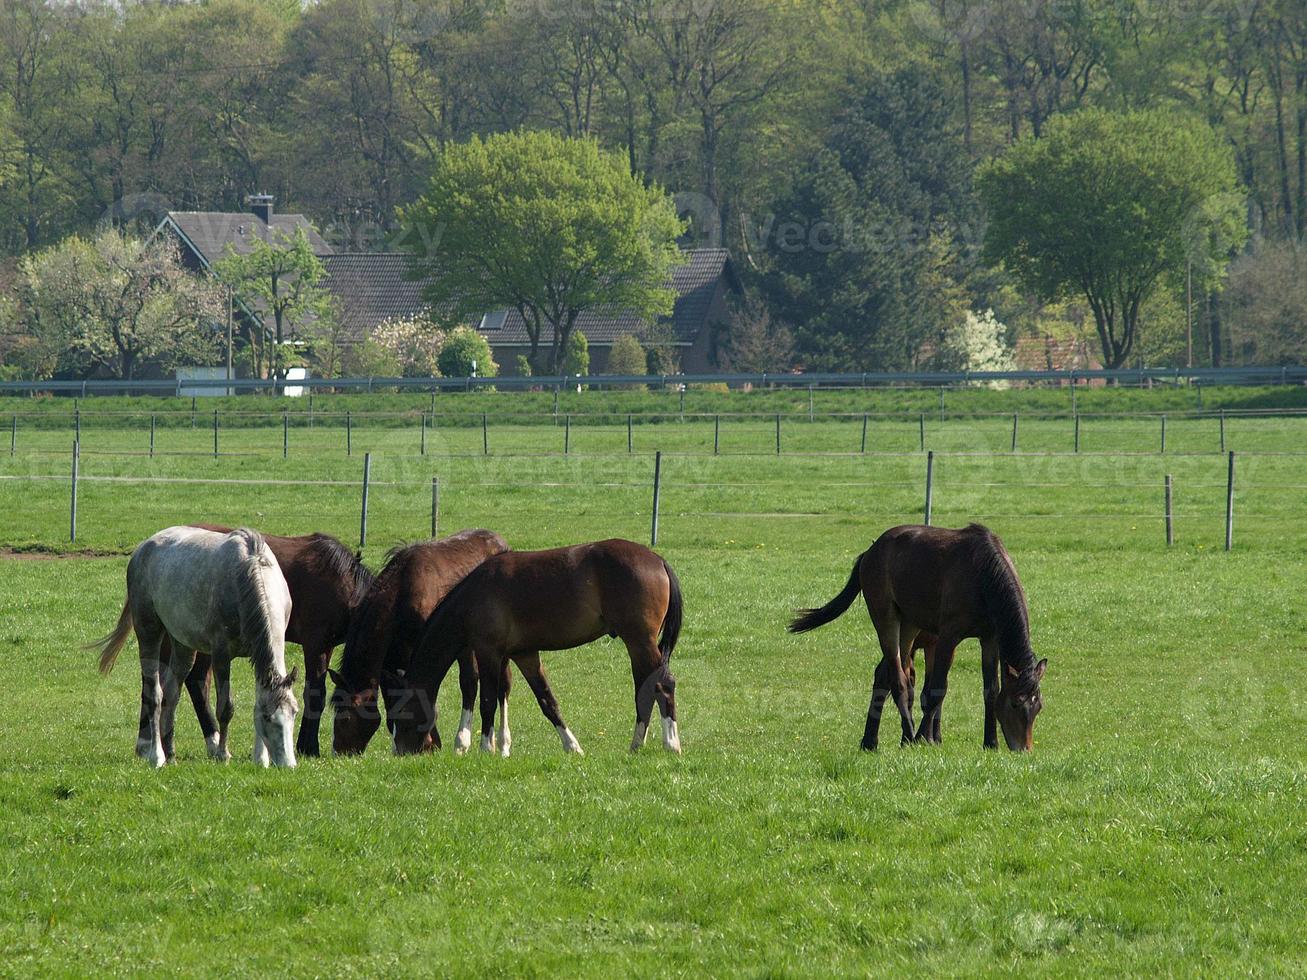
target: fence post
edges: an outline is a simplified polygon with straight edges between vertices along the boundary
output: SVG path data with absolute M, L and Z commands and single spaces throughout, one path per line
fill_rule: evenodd
M 926 485 L 925 493 L 924 516 L 924 524 L 928 526 L 931 524 L 933 507 L 933 459 L 934 455 L 933 451 L 928 451 L 927 456 Z
M 431 487 L 432 491 L 431 500 L 431 537 L 436 538 L 438 530 L 439 508 L 439 488 L 438 477 L 433 476 Z
M 434 416 L 435 412 L 436 389 L 433 387 L 430 393 L 430 406 L 429 408 L 430 414 Z
M 628 412 L 627 423 L 627 442 L 628 454 L 633 453 L 633 430 L 632 415 Z
M 1013 413 L 1013 419 L 1011 445 L 1011 452 L 1016 453 L 1018 446 L 1018 434 L 1019 414 L 1016 412 Z
M 553 395 L 553 414 L 556 420 L 558 414 L 559 404 L 559 392 L 560 388 L 556 384 Z
M 1080 417 L 1077 411 L 1074 415 L 1074 453 L 1080 453 Z
M 488 455 L 488 423 L 487 414 L 483 412 L 482 417 L 483 447 L 483 455 Z
M 314 415 L 313 400 L 313 393 L 311 388 L 308 395 L 308 409 L 309 429 L 313 428 Z
M 360 549 L 366 547 L 370 475 L 370 452 L 365 452 L 362 488 L 360 534 Z
M 289 414 L 287 409 L 283 409 L 283 459 L 288 458 L 289 440 Z
M 1234 494 L 1235 464 L 1235 453 L 1231 450 L 1228 454 L 1225 536 L 1225 549 L 1228 553 L 1232 549 Z
M 427 413 L 423 411 L 420 415 L 420 455 L 425 456 L 427 451 Z
M 347 456 L 352 456 L 352 414 L 350 410 L 347 410 L 346 415 L 347 441 Z
M 1165 521 L 1166 541 L 1168 548 L 1174 544 L 1173 526 L 1173 479 L 1171 474 L 1166 474 L 1165 479 Z
M 809 422 L 813 421 L 814 413 L 814 386 L 810 384 L 808 387 L 809 400 L 808 409 Z
M 191 412 L 191 426 L 194 430 L 196 426 L 196 396 L 192 395 Z
M 1225 410 L 1223 407 L 1220 411 L 1219 425 L 1220 435 L 1220 451 L 1225 453 L 1226 449 L 1225 414 Z
M 565 455 L 570 454 L 570 413 L 565 415 L 565 430 L 564 453 Z
M 919 418 L 919 436 L 920 450 L 925 452 L 925 432 L 924 413 L 922 413 Z
M 17 418 L 16 413 L 12 416 L 11 427 L 11 456 L 15 455 L 16 451 Z
M 1167 416 L 1164 412 L 1161 417 L 1160 453 L 1165 454 L 1166 452 L 1167 418 Z
M 152 414 L 150 418 L 149 449 L 149 456 L 153 458 L 155 451 L 156 425 L 156 416 Z
M 219 456 L 219 411 L 215 409 L 213 415 L 213 454 L 215 459 Z
M 714 455 L 719 455 L 720 435 L 720 415 L 714 415 Z
M 651 535 L 651 547 L 657 546 L 659 523 L 660 488 L 661 468 L 661 451 L 656 451 L 653 490 L 652 522 Z
M 862 419 L 861 441 L 860 452 L 865 455 L 866 452 L 867 435 L 868 425 L 868 415 L 864 412 Z
M 70 541 L 75 543 L 77 530 L 79 460 L 80 452 L 80 446 L 79 442 L 74 442 L 72 453 L 71 476 L 70 519 Z
M 775 451 L 778 456 L 781 452 L 781 417 L 778 412 L 775 417 Z
M 680 388 L 679 397 L 679 412 L 681 417 L 680 421 L 684 422 L 685 391 L 685 387 L 683 384 Z
M 943 422 L 945 418 L 945 386 L 941 385 L 940 390 L 940 421 Z
M 80 441 L 80 407 L 75 407 L 74 417 L 75 427 L 75 441 L 79 443 Z

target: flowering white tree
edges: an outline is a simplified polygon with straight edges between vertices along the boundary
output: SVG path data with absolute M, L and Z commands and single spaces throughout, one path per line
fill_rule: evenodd
M 434 325 L 430 320 L 420 317 L 387 319 L 376 327 L 370 339 L 375 345 L 394 356 L 402 377 L 439 377 L 438 359 L 446 339 L 446 333 Z
M 991 308 L 980 314 L 968 310 L 961 323 L 950 330 L 945 342 L 950 358 L 962 371 L 1011 371 L 1017 369 L 1014 352 L 1006 343 L 1007 327 L 997 320 Z

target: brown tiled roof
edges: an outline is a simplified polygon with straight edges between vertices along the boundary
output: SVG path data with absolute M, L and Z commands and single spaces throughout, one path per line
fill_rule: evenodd
M 340 253 L 322 256 L 328 275 L 323 284 L 336 295 L 347 331 L 355 340 L 362 340 L 377 325 L 387 319 L 422 315 L 427 305 L 422 296 L 423 283 L 407 280 L 408 256 L 403 253 Z M 727 273 L 728 253 L 726 249 L 698 249 L 685 252 L 686 262 L 673 271 L 670 286 L 677 293 L 671 323 L 677 343 L 691 344 L 699 333 L 710 310 L 719 280 Z M 576 324 L 591 345 L 609 345 L 626 332 L 638 335 L 649 326 L 648 322 L 627 312 L 604 313 L 588 312 Z M 483 332 L 494 346 L 528 346 L 530 342 L 525 323 L 517 310 L 509 311 L 500 326 Z M 540 343 L 547 345 L 553 341 L 547 327 Z
M 1047 335 L 1022 337 L 1017 340 L 1014 353 L 1019 370 L 1069 370 L 1100 369 L 1103 365 L 1087 341 L 1079 340 L 1062 340 Z
M 302 214 L 273 214 L 270 225 L 251 212 L 169 212 L 167 217 L 186 240 L 208 264 L 222 258 L 229 244 L 237 254 L 246 254 L 252 250 L 252 241 L 257 238 L 276 241 L 281 238 L 292 238 L 298 230 L 303 230 L 313 251 L 321 256 L 331 254 L 333 250 Z

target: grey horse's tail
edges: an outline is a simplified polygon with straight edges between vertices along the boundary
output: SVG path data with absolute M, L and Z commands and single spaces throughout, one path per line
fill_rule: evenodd
M 99 649 L 101 653 L 99 664 L 99 672 L 105 676 L 111 671 L 120 652 L 127 640 L 133 625 L 129 597 L 125 601 L 116 626 L 110 633 L 88 645 L 86 649 Z

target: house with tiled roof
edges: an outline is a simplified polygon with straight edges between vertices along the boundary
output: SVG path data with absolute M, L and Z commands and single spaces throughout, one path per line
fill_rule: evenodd
M 419 317 L 425 314 L 424 283 L 409 278 L 407 254 L 398 252 L 346 252 L 334 250 L 302 214 L 276 214 L 270 195 L 251 196 L 249 213 L 207 212 L 168 212 L 159 228 L 179 240 L 185 265 L 197 272 L 205 272 L 231 248 L 241 254 L 248 252 L 254 239 L 275 240 L 303 231 L 327 271 L 321 285 L 334 295 L 345 344 L 362 343 L 384 320 Z M 740 288 L 726 249 L 686 249 L 685 262 L 674 269 L 669 285 L 676 295 L 672 314 L 663 321 L 670 329 L 658 331 L 659 342 L 676 347 L 682 371 L 698 374 L 716 369 L 716 329 L 726 320 L 729 297 Z M 583 314 L 575 326 L 588 338 L 591 373 L 604 373 L 613 342 L 626 333 L 645 341 L 655 324 L 625 312 Z M 488 340 L 502 373 L 514 372 L 518 357 L 530 354 L 530 339 L 524 320 L 516 310 L 487 311 L 475 324 Z M 552 345 L 553 335 L 547 327 L 540 339 L 541 350 Z

